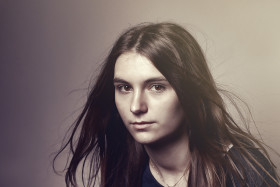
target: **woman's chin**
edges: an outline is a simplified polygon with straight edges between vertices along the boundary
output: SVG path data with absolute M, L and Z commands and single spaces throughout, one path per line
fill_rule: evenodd
M 157 141 L 156 140 L 156 139 L 154 135 L 147 134 L 147 132 L 143 132 L 139 133 L 138 131 L 138 133 L 133 135 L 133 137 L 135 140 L 136 141 L 141 144 L 145 145 L 152 144 Z

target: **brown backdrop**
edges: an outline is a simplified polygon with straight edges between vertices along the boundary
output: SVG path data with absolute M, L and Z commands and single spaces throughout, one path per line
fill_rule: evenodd
M 244 1 L 240 0 L 234 1 L 204 1 L 200 0 L 190 1 L 183 0 L 173 1 L 164 0 L 142 1 L 104 1 L 86 0 L 82 1 L 70 0 L 0 0 L 0 81 L 1 85 L 0 98 L 1 132 L 0 186 L 42 186 L 64 186 L 63 177 L 53 175 L 50 163 L 50 154 L 58 148 L 65 132 L 78 114 L 87 94 L 86 88 L 92 75 L 96 75 L 98 65 L 106 55 L 116 37 L 128 26 L 147 21 L 174 21 L 188 28 L 199 41 L 204 50 L 215 78 L 218 82 L 241 96 L 250 106 L 260 132 L 267 143 L 280 152 L 279 139 L 280 83 L 280 1 L 276 0 L 261 1 L 255 0 Z M 273 157 L 279 168 L 279 159 Z

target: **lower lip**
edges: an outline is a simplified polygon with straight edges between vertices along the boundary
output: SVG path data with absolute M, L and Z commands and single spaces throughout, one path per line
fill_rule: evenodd
M 151 126 L 153 123 L 145 123 L 141 124 L 132 124 L 132 126 L 136 129 L 140 130 L 145 129 Z

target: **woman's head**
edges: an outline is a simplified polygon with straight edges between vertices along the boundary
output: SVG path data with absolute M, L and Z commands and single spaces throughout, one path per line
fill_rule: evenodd
M 189 32 L 183 28 L 175 24 L 169 23 L 159 23 L 157 24 L 141 24 L 127 30 L 118 40 L 115 44 L 107 60 L 107 65 L 110 69 L 111 77 L 112 82 L 116 75 L 116 69 L 125 73 L 134 72 L 134 77 L 144 73 L 139 71 L 142 66 L 137 62 L 137 59 L 148 61 L 153 65 L 155 71 L 161 75 L 168 83 L 175 92 L 184 114 L 184 123 L 187 127 L 188 134 L 191 130 L 196 138 L 202 134 L 209 133 L 206 126 L 207 117 L 207 113 L 212 104 L 219 105 L 223 105 L 218 93 L 216 87 L 205 60 L 204 55 L 199 45 Z M 118 102 L 120 99 L 118 92 L 116 92 L 116 103 L 123 120 L 125 115 L 131 111 L 127 110 L 126 114 L 119 108 L 127 101 Z M 131 61 L 127 67 L 118 65 L 118 61 Z M 146 120 L 152 120 L 154 119 L 136 118 L 133 121 Z M 213 115 L 217 115 L 217 108 Z M 180 116 L 180 111 L 177 115 Z M 134 58 L 132 60 L 128 58 Z

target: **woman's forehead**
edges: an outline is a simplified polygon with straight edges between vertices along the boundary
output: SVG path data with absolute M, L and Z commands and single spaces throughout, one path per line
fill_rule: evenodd
M 129 52 L 121 55 L 117 60 L 115 66 L 114 72 L 114 76 L 115 78 L 128 79 L 145 78 L 150 77 L 164 77 L 159 71 L 148 58 L 135 52 Z

